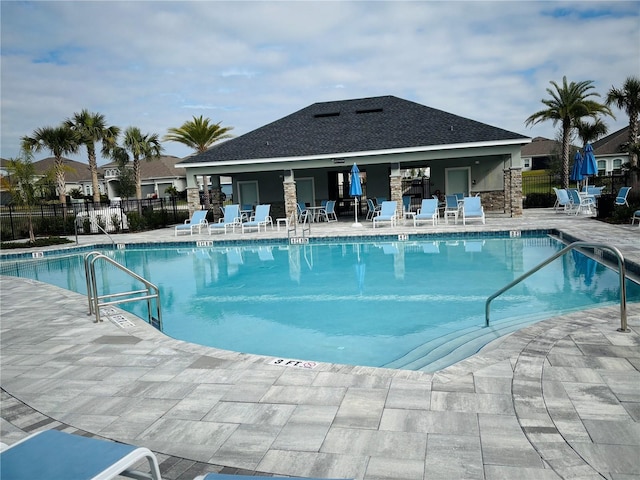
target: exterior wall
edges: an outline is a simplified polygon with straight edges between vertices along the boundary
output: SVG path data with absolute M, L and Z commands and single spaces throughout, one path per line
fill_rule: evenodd
M 199 189 L 196 187 L 187 188 L 187 200 L 190 217 L 195 210 L 200 210 L 200 200 Z
M 504 192 L 504 205 L 505 213 L 512 217 L 519 217 L 523 215 L 522 200 L 522 168 L 510 168 L 504 170 L 505 185 Z

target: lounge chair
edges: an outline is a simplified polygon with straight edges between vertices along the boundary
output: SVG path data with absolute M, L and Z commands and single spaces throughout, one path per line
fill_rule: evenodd
M 573 213 L 577 215 L 582 212 L 590 214 L 594 213 L 593 212 L 592 207 L 595 207 L 595 202 L 593 197 L 588 195 L 582 195 L 575 189 L 569 189 L 568 191 L 571 201 L 572 205 L 571 210 L 567 213 Z
M 236 226 L 240 227 L 242 222 L 241 221 L 241 215 L 239 205 L 227 205 L 224 210 L 224 217 L 217 223 L 210 223 L 208 226 L 208 231 L 210 236 L 213 231 L 220 231 L 224 230 L 225 235 L 227 232 L 227 228 L 231 228 L 234 233 Z
M 478 218 L 481 219 L 482 223 L 485 224 L 485 216 L 483 208 L 481 204 L 481 197 L 475 197 L 465 197 L 463 201 L 462 211 L 463 225 L 466 225 L 467 218 L 468 219 Z
M 334 222 L 338 221 L 337 216 L 335 210 L 335 206 L 336 202 L 334 200 L 330 200 L 323 206 L 325 207 L 318 212 L 319 218 L 323 218 L 328 222 Z
M 566 189 L 558 189 L 554 187 L 553 189 L 556 195 L 556 201 L 554 205 L 554 211 L 557 212 L 558 208 L 562 207 L 562 211 L 566 212 L 572 209 L 572 203 L 568 193 Z
M 272 224 L 271 225 L 273 229 L 273 223 L 271 217 L 269 216 L 270 210 L 270 204 L 263 205 L 257 205 L 255 215 L 247 222 L 242 223 L 242 234 L 248 229 L 257 229 L 258 233 L 260 231 L 260 227 L 264 226 L 265 233 L 268 224 Z
M 301 223 L 306 223 L 311 220 L 311 216 L 310 212 L 307 208 L 306 204 L 303 202 L 298 202 L 297 204 L 298 218 L 298 222 Z
M 434 226 L 437 225 L 437 220 L 439 215 L 438 204 L 438 200 L 434 199 L 423 199 L 420 208 L 417 212 L 413 217 L 414 223 L 414 227 L 417 226 L 420 221 L 431 221 Z
M 190 219 L 185 220 L 184 224 L 175 226 L 175 236 L 177 236 L 179 232 L 189 232 L 192 236 L 195 229 L 197 229 L 199 234 L 201 232 L 201 228 L 206 228 L 208 225 L 207 219 L 206 221 L 207 210 L 196 210 Z
M 411 199 L 412 197 L 408 195 L 406 195 L 402 197 L 403 209 L 403 211 L 406 215 L 406 213 L 411 211 Z
M 445 223 L 448 224 L 448 220 L 449 216 L 454 216 L 454 223 L 457 224 L 458 215 L 460 214 L 460 206 L 456 195 L 446 195 L 445 200 L 445 204 L 444 215 Z
M 393 201 L 385 201 L 382 202 L 380 211 L 373 218 L 373 228 L 375 229 L 377 224 L 384 222 L 388 222 L 392 226 L 396 226 L 396 218 L 397 202 Z
M 367 199 L 367 205 L 368 209 L 367 211 L 366 220 L 372 220 L 375 215 L 380 211 L 380 206 L 376 206 L 373 200 L 374 199 Z
M 121 475 L 141 479 L 161 480 L 160 470 L 155 455 L 147 448 L 76 435 L 52 429 L 36 433 L 12 445 L 0 453 L 0 478 L 8 479 L 111 479 Z M 145 459 L 149 462 L 149 473 L 133 470 L 134 465 Z
M 627 197 L 629 192 L 631 189 L 631 187 L 621 187 L 616 197 L 614 204 L 618 206 L 629 206 L 627 201 Z

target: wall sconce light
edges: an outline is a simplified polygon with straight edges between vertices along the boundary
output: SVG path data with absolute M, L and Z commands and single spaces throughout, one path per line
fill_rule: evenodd
M 472 180 L 472 185 L 474 185 L 475 187 L 476 183 L 476 180 L 474 180 L 476 179 Z
M 477 159 L 475 162 L 476 165 L 479 165 L 480 163 Z

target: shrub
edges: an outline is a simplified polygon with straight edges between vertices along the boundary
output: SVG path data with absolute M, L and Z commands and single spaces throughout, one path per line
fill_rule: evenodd
M 553 207 L 556 198 L 554 194 L 542 193 L 529 193 L 524 200 L 524 208 L 534 208 Z
M 143 230 L 146 226 L 144 217 L 140 215 L 137 211 L 132 211 L 127 213 L 127 217 L 129 226 L 129 230 L 132 232 Z

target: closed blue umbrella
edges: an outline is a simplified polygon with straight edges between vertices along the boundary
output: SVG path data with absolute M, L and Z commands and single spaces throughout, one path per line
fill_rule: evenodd
M 356 164 L 354 162 L 351 172 L 350 196 L 355 199 L 355 223 L 351 226 L 355 227 L 359 227 L 362 225 L 358 221 L 357 212 L 358 214 L 358 203 L 359 199 L 362 195 L 362 187 L 360 177 L 360 172 Z
M 570 181 L 581 182 L 583 179 L 582 171 L 583 160 L 582 156 L 578 150 L 574 157 L 574 162 L 570 177 Z M 578 185 L 577 186 L 579 189 Z
M 581 172 L 584 177 L 586 177 L 585 184 L 588 187 L 588 177 L 598 174 L 598 168 L 596 158 L 595 158 L 591 144 L 587 144 L 585 147 L 584 152 L 583 162 Z

